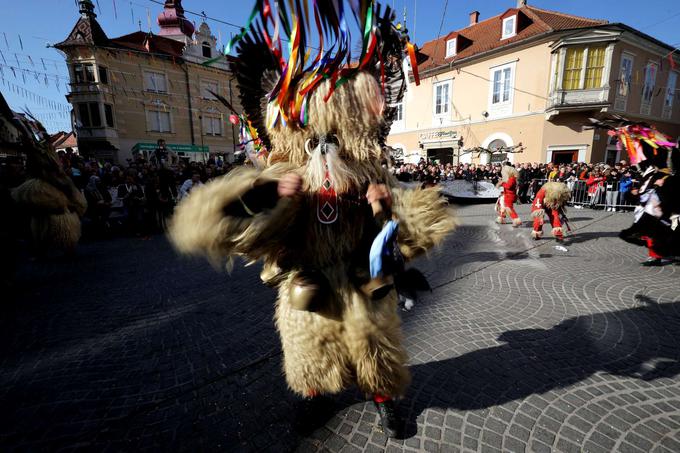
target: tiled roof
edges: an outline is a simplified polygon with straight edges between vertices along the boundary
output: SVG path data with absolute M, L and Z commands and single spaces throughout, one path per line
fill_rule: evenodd
M 184 46 L 182 42 L 149 33 L 139 31 L 116 38 L 110 39 L 110 42 L 116 46 L 126 49 L 157 54 L 163 54 L 175 57 L 181 57 Z
M 104 46 L 108 44 L 108 38 L 96 19 L 88 17 L 80 17 L 67 38 L 63 41 L 55 45 L 56 48 L 61 49 L 69 46 L 86 45 Z
M 70 132 L 60 131 L 50 136 L 50 143 L 56 148 L 77 147 L 77 140 L 74 133 Z
M 426 42 L 419 50 L 418 60 L 420 72 L 442 65 L 457 61 L 481 53 L 497 49 L 540 35 L 556 31 L 596 26 L 606 24 L 608 21 L 591 19 L 557 12 L 544 10 L 530 6 L 526 6 L 516 9 L 510 9 L 499 15 L 490 18 L 468 27 L 449 33 L 441 38 Z M 518 13 L 518 33 L 513 37 L 501 40 L 502 19 L 513 14 Z M 452 37 L 463 36 L 468 41 L 458 52 L 454 57 L 446 58 L 446 41 Z

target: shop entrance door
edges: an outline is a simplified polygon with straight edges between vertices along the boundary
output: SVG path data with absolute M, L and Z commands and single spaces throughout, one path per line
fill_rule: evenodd
M 566 150 L 564 151 L 554 151 L 552 154 L 552 163 L 557 164 L 566 164 L 570 163 L 577 162 L 578 156 L 578 150 Z

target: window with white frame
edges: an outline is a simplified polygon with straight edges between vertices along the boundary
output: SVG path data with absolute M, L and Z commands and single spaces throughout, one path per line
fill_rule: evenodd
M 99 72 L 99 82 L 103 84 L 108 84 L 109 82 L 108 72 L 107 68 L 103 66 L 98 66 Z
M 222 134 L 221 122 L 221 118 L 217 116 L 207 116 L 203 115 L 203 131 L 204 135 L 217 136 L 221 136 Z
M 567 91 L 589 89 L 599 89 L 603 87 L 604 83 L 604 73 L 607 55 L 605 46 L 597 45 L 599 46 L 573 46 L 566 49 L 565 53 L 562 83 L 562 89 Z
M 448 40 L 446 46 L 446 58 L 448 58 L 456 55 L 456 42 L 457 42 L 456 38 L 454 38 Z
M 169 111 L 165 110 L 155 109 L 147 110 L 147 118 L 148 130 L 152 132 L 171 132 L 171 116 Z
M 516 62 L 512 62 L 507 64 L 490 68 L 489 77 L 490 82 L 489 95 L 489 106 L 488 111 L 493 116 L 500 116 L 511 115 L 513 108 L 514 88 L 515 70 Z
M 102 125 L 100 109 L 98 102 L 89 102 L 87 103 L 80 103 L 76 104 L 78 113 L 78 118 L 80 123 L 80 127 L 101 127 Z
M 670 70 L 667 84 L 663 110 L 662 115 L 664 119 L 670 119 L 672 115 L 673 101 L 675 94 L 676 87 L 677 83 L 678 73 Z
M 648 115 L 651 113 L 651 107 L 655 86 L 658 69 L 657 64 L 649 61 L 645 68 L 644 75 L 644 85 L 642 94 L 641 109 L 640 113 Z
M 217 81 L 207 80 L 201 80 L 201 94 L 202 98 L 207 99 L 214 100 L 217 98 L 210 92 L 219 93 L 219 85 Z
M 89 63 L 83 64 L 78 63 L 73 65 L 74 83 L 78 84 L 85 83 L 90 83 L 95 82 L 95 66 Z
M 435 117 L 442 117 L 448 115 L 450 111 L 450 99 L 451 81 L 446 81 L 442 82 L 436 83 L 433 86 L 433 93 L 434 97 L 433 102 L 434 109 L 433 113 Z
M 145 90 L 158 93 L 167 93 L 167 81 L 166 77 L 164 73 L 149 71 L 144 71 L 144 80 Z
M 395 112 L 395 117 L 394 121 L 403 121 L 403 103 L 398 103 L 395 107 L 396 111 Z
M 392 130 L 399 130 L 404 128 L 404 121 L 403 102 L 399 102 L 401 103 L 391 105 L 394 109 L 394 118 L 392 124 Z
M 516 30 L 517 16 L 513 15 L 504 19 L 502 23 L 502 39 L 506 39 L 516 35 Z
M 501 69 L 497 69 L 493 71 L 492 92 L 492 105 L 505 103 L 510 101 L 510 97 L 512 86 L 511 80 L 512 78 L 512 67 L 506 67 Z

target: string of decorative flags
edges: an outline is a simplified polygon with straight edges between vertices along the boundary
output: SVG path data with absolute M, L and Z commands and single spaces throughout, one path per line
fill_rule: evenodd
M 56 111 L 70 112 L 71 108 L 70 104 L 65 104 L 54 101 L 48 98 L 29 90 L 6 79 L 0 77 L 0 83 L 10 91 L 25 99 L 29 100 L 40 106 L 49 108 Z

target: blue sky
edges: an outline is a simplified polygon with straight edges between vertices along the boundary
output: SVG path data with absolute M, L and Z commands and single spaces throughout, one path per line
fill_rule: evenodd
M 78 17 L 78 9 L 75 0 L 25 0 L 3 3 L 3 24 L 0 39 L 0 88 L 12 108 L 21 111 L 25 106 L 43 120 L 48 130 L 70 129 L 70 121 L 64 111 L 68 106 L 64 97 L 68 73 L 63 58 L 55 49 L 46 47 L 46 43 L 55 43 L 67 37 Z M 622 22 L 676 47 L 680 45 L 680 3 L 668 0 L 547 0 L 529 0 L 529 4 L 541 8 L 616 22 Z M 413 38 L 419 44 L 437 37 L 441 26 L 441 34 L 466 26 L 469 21 L 469 13 L 474 10 L 480 11 L 480 20 L 496 15 L 516 5 L 514 0 L 383 0 L 399 10 L 400 20 L 405 6 L 407 13 L 407 24 Z M 153 32 L 158 30 L 155 19 L 163 7 L 154 0 L 94 0 L 99 21 L 110 38 L 138 30 L 140 20 L 144 31 L 148 30 L 147 15 L 151 17 Z M 244 24 L 253 2 L 249 0 L 183 0 L 184 7 L 191 11 L 204 11 L 207 16 L 233 24 Z M 236 27 L 208 19 L 208 22 L 216 35 L 220 34 L 224 43 L 229 35 L 238 31 Z M 16 77 L 8 66 L 23 68 L 31 72 L 23 74 L 15 69 Z M 200 17 L 187 13 L 189 20 L 200 22 Z M 58 77 L 60 81 L 58 90 L 55 83 Z

